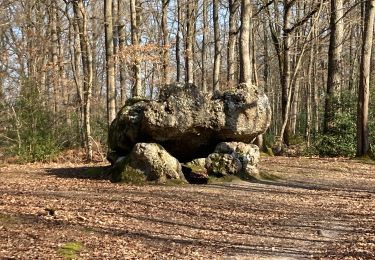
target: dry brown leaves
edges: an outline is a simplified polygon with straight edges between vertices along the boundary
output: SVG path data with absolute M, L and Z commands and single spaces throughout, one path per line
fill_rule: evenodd
M 89 179 L 84 173 L 86 168 L 94 165 L 58 164 L 3 165 L 0 169 L 0 258 L 29 259 L 62 259 L 59 249 L 68 242 L 77 242 L 84 245 L 76 256 L 85 259 L 128 259 L 151 258 L 160 259 L 255 258 L 285 257 L 298 258 L 310 257 L 325 258 L 375 258 L 375 165 L 341 159 L 333 160 L 298 158 L 264 158 L 261 162 L 261 171 L 273 180 L 251 183 L 243 182 L 223 185 L 149 186 L 134 186 L 114 184 L 105 179 Z

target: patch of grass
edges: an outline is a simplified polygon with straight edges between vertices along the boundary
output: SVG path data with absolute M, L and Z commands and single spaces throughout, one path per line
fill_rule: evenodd
M 164 185 L 169 186 L 182 186 L 186 184 L 187 183 L 182 180 L 178 179 L 167 179 Z
M 77 254 L 83 249 L 83 245 L 81 243 L 77 242 L 68 242 L 60 247 L 58 250 L 58 254 L 64 258 L 65 259 L 76 259 L 78 258 Z

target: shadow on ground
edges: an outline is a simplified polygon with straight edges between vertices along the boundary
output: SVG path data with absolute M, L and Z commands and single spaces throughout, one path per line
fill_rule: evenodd
M 46 169 L 46 172 L 51 175 L 53 175 L 60 178 L 68 178 L 81 179 L 102 180 L 110 180 L 109 167 L 110 166 L 90 166 L 86 167 L 64 168 L 52 168 Z

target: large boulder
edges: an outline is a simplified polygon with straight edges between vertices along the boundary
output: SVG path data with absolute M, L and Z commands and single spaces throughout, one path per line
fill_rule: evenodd
M 126 182 L 138 184 L 148 181 L 159 183 L 165 183 L 169 180 L 176 180 L 182 182 L 186 182 L 185 178 L 183 174 L 181 165 L 177 159 L 172 156 L 161 146 L 155 143 L 137 143 L 133 148 L 131 152 L 128 156 L 118 158 L 111 171 L 113 181 L 118 182 Z
M 210 154 L 206 159 L 206 163 L 205 167 L 210 175 L 214 175 L 220 177 L 227 175 L 235 175 L 242 178 L 242 179 L 257 178 L 259 177 L 259 171 L 257 167 L 259 161 L 260 155 L 259 147 L 253 144 L 248 144 L 240 142 L 222 142 L 217 145 L 215 149 L 214 153 Z
M 215 152 L 209 155 L 206 160 L 206 167 L 209 174 L 213 174 L 219 176 L 223 176 L 229 174 L 236 175 L 244 179 L 255 178 L 259 178 L 258 164 L 260 156 L 259 147 L 254 144 L 247 144 L 240 142 L 223 142 L 216 145 Z
M 233 141 L 249 143 L 257 136 L 265 132 L 271 121 L 271 110 L 267 96 L 252 85 L 240 84 L 236 90 L 230 91 L 210 93 L 204 93 L 196 86 L 191 84 L 181 85 L 176 84 L 161 89 L 158 100 L 130 100 L 120 111 L 111 125 L 109 133 L 109 148 L 119 156 L 128 154 L 136 143 L 145 142 L 152 142 L 160 144 L 172 155 L 182 162 L 186 162 L 201 157 L 207 157 L 219 142 Z

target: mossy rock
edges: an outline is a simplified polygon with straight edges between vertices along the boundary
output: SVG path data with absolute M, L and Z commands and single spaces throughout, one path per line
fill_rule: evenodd
M 58 250 L 58 254 L 64 258 L 65 259 L 77 259 L 78 257 L 78 253 L 83 250 L 83 246 L 81 243 L 77 242 L 70 242 L 61 246 Z
M 129 156 L 127 156 L 117 162 L 110 170 L 112 183 L 113 182 L 120 182 L 139 185 L 143 184 L 146 182 L 146 178 L 144 174 L 140 171 L 130 166 L 129 165 Z

